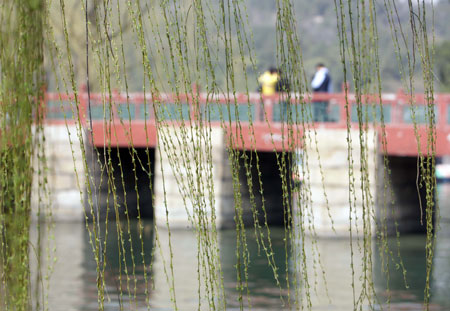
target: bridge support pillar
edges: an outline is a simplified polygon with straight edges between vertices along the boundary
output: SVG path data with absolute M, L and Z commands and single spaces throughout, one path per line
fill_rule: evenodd
M 48 176 L 48 182 L 47 186 L 51 196 L 47 199 L 45 193 L 41 193 L 42 197 L 39 199 L 38 183 L 43 181 L 39 179 L 38 173 L 39 169 L 36 166 L 33 183 L 32 200 L 33 214 L 36 215 L 38 207 L 49 203 L 54 220 L 73 222 L 84 220 L 83 206 L 79 188 L 84 189 L 84 162 L 78 136 L 76 125 L 62 125 L 45 125 L 44 129 L 45 139 L 45 150 L 47 158 Z M 42 209 L 40 217 L 44 217 L 44 212 Z
M 158 146 L 155 158 L 155 182 L 154 186 L 155 200 L 154 216 L 157 226 L 165 226 L 169 224 L 171 228 L 189 228 L 199 221 L 199 214 L 211 225 L 213 221 L 218 228 L 227 227 L 230 222 L 234 224 L 233 201 L 232 175 L 231 176 L 223 129 L 219 128 L 205 128 L 197 129 L 193 127 L 186 128 L 180 127 L 163 127 L 158 129 Z
M 376 146 L 374 136 L 376 132 L 371 130 L 367 133 L 364 152 L 365 160 L 361 162 L 361 150 L 358 130 L 350 130 L 351 139 L 352 168 L 349 176 L 349 148 L 346 129 L 320 129 L 316 130 L 317 134 L 316 139 L 305 147 L 306 160 L 305 179 L 299 192 L 294 194 L 293 207 L 294 220 L 297 224 L 301 221 L 309 229 L 309 222 L 314 225 L 314 231 L 319 236 L 337 236 L 348 237 L 351 227 L 353 235 L 363 233 L 363 219 L 373 219 L 373 217 L 367 217 L 367 212 L 372 210 L 375 191 L 376 160 L 375 151 Z M 363 182 L 361 176 L 361 164 L 362 162 L 367 169 L 366 178 Z M 371 226 L 374 231 L 374 224 L 369 220 Z M 361 191 L 362 187 L 367 191 Z M 371 193 L 372 197 L 367 194 Z

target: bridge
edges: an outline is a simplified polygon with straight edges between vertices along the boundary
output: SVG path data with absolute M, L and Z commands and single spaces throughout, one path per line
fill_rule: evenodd
M 134 93 L 127 94 L 115 92 L 108 96 L 94 93 L 89 95 L 85 92 L 80 92 L 78 96 L 80 103 L 80 119 L 85 127 L 89 127 L 89 116 L 92 116 L 92 128 L 93 142 L 96 147 L 115 146 L 124 147 L 133 146 L 139 148 L 147 147 L 154 148 L 157 143 L 157 123 L 175 124 L 182 122 L 189 124 L 201 121 L 207 121 L 211 127 L 225 127 L 228 135 L 241 138 L 234 147 L 241 150 L 272 151 L 288 151 L 301 142 L 290 142 L 288 133 L 290 128 L 301 132 L 294 136 L 300 137 L 304 129 L 346 129 L 349 123 L 352 129 L 358 127 L 358 114 L 357 101 L 354 94 L 336 93 L 331 94 L 321 93 L 299 95 L 294 93 L 289 100 L 282 95 L 265 96 L 255 93 L 230 96 L 201 93 L 195 96 L 187 95 L 160 94 L 154 97 L 150 94 Z M 401 92 L 377 96 L 363 96 L 360 107 L 364 123 L 370 124 L 380 135 L 384 132 L 386 136 L 385 153 L 394 156 L 417 156 L 419 148 L 417 141 L 419 136 L 421 154 L 426 154 L 427 127 L 426 118 L 427 102 L 424 94 L 417 94 L 412 97 Z M 434 98 L 436 122 L 436 156 L 450 155 L 450 94 L 435 94 Z M 64 114 L 69 123 L 74 122 L 74 95 L 47 93 L 47 123 L 54 124 L 64 122 Z M 319 103 L 327 103 L 327 109 L 318 113 L 313 106 Z M 384 131 L 381 127 L 383 114 Z M 155 113 L 161 118 L 157 122 Z M 235 126 L 238 119 L 240 126 Z
M 63 132 L 73 131 L 71 136 L 74 141 L 75 124 L 81 121 L 85 143 L 94 144 L 101 156 L 107 147 L 118 149 L 111 157 L 120 157 L 124 174 L 120 177 L 120 170 L 115 169 L 115 179 L 125 181 L 116 184 L 120 207 L 119 211 L 124 212 L 124 202 L 128 206 L 130 215 L 136 214 L 137 197 L 135 187 L 139 188 L 141 215 L 153 217 L 160 226 L 165 226 L 166 205 L 169 207 L 169 221 L 174 228 L 190 226 L 187 214 L 193 211 L 197 203 L 186 199 L 180 192 L 180 182 L 188 182 L 189 176 L 183 174 L 196 171 L 192 160 L 198 155 L 186 153 L 186 146 L 172 145 L 170 152 L 161 144 L 161 152 L 155 152 L 162 136 L 178 135 L 181 127 L 196 128 L 188 135 L 197 135 L 199 128 L 210 130 L 213 167 L 214 201 L 218 227 L 228 227 L 234 224 L 234 205 L 233 182 L 227 147 L 248 155 L 257 150 L 259 156 L 260 172 L 253 165 L 250 172 L 255 181 L 260 173 L 264 189 L 264 199 L 257 185 L 251 190 L 245 181 L 247 174 L 242 164 L 239 169 L 240 187 L 245 221 L 252 222 L 249 192 L 256 193 L 256 204 L 259 208 L 264 200 L 270 225 L 283 222 L 282 196 L 283 192 L 276 153 L 288 156 L 304 148 L 310 156 L 308 164 L 309 183 L 314 210 L 314 224 L 319 235 L 334 235 L 327 211 L 334 217 L 336 233 L 343 235 L 348 234 L 348 132 L 353 138 L 352 143 L 356 188 L 360 187 L 359 123 L 358 110 L 365 121 L 367 132 L 375 138 L 368 141 L 370 190 L 379 206 L 386 201 L 392 229 L 395 218 L 402 232 L 422 231 L 416 181 L 418 151 L 427 154 L 427 102 L 423 93 L 411 97 L 400 92 L 378 96 L 365 96 L 358 102 L 354 94 L 293 94 L 288 100 L 285 95 L 264 97 L 256 93 L 230 96 L 201 93 L 191 95 L 124 93 L 113 92 L 110 96 L 93 93 L 79 92 L 77 109 L 74 104 L 74 95 L 47 93 L 45 99 L 47 108 L 45 125 L 49 130 L 49 140 L 56 150 L 50 160 L 54 175 L 52 185 L 56 197 L 55 204 L 65 210 L 65 205 L 79 197 L 71 170 L 74 157 L 78 173 L 83 170 L 79 150 L 72 151 Z M 436 157 L 450 156 L 450 94 L 435 94 L 434 99 L 436 146 Z M 137 168 L 136 175 L 139 181 L 136 185 L 129 149 L 132 145 L 136 150 L 136 154 L 145 156 L 145 149 L 149 153 L 151 162 L 148 168 Z M 110 185 L 105 182 L 99 186 L 99 207 L 102 212 L 113 206 L 107 199 Z M 388 155 L 391 191 L 384 191 L 385 181 L 381 155 Z M 314 132 L 317 146 L 309 146 L 302 135 Z M 355 204 L 358 216 L 362 215 L 363 203 L 358 192 Z M 169 163 L 169 152 L 183 169 L 176 171 Z M 89 167 L 99 181 L 102 174 L 96 167 Z M 66 210 L 83 211 L 78 202 Z M 290 181 L 291 166 L 285 173 Z M 151 182 L 146 171 L 153 172 Z M 118 165 L 118 158 L 113 158 L 113 165 Z M 319 151 L 322 162 L 317 161 Z M 207 163 L 199 163 L 204 167 L 208 167 Z M 385 136 L 385 144 L 380 143 Z

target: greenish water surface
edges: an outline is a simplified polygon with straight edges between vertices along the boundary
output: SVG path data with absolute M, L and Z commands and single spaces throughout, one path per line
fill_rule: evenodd
M 143 261 L 148 265 L 149 291 L 149 303 L 152 311 L 174 310 L 164 269 L 164 262 L 167 268 L 169 255 L 167 231 L 161 229 L 159 238 L 162 247 L 152 254 L 155 237 L 151 222 L 144 222 L 143 236 L 144 242 L 144 258 L 140 254 L 140 245 L 133 243 L 136 281 L 132 277 L 127 283 L 125 275 L 125 267 L 131 275 L 133 260 L 129 252 L 122 261 L 118 257 L 120 247 L 115 223 L 110 221 L 106 245 L 106 267 L 105 271 L 106 289 L 105 310 L 147 310 L 146 302 Z M 81 223 L 57 223 L 54 231 L 57 248 L 57 262 L 54 267 L 49 295 L 49 310 L 93 311 L 98 309 L 96 282 L 96 266 L 85 225 Z M 286 258 L 284 228 L 271 228 L 274 257 L 279 270 L 281 288 L 277 286 L 265 255 L 259 251 L 251 229 L 247 236 L 251 260 L 248 270 L 249 296 L 253 310 L 295 310 L 294 297 L 303 297 L 304 293 L 296 293 L 293 289 L 296 277 L 291 251 L 293 245 L 289 245 Z M 398 257 L 391 261 L 388 293 L 386 274 L 381 272 L 381 259 L 377 250 L 373 248 L 374 283 L 379 303 L 375 306 L 375 310 L 422 310 L 423 292 L 426 277 L 425 268 L 425 235 L 405 235 L 400 238 L 402 259 L 406 270 L 406 281 L 409 287 L 405 287 L 403 273 L 395 268 Z M 315 265 L 311 255 L 307 261 L 308 271 L 311 281 L 313 310 L 353 310 L 353 300 L 350 243 L 348 239 L 318 239 L 317 245 L 321 258 L 322 266 Z M 177 304 L 179 310 L 198 310 L 197 246 L 195 234 L 189 231 L 172 230 L 171 235 Z M 431 281 L 431 301 L 430 310 L 450 310 L 450 206 L 445 206 L 446 198 L 450 197 L 450 185 L 440 185 L 439 196 L 442 216 L 437 238 Z M 218 239 L 224 286 L 227 302 L 227 310 L 240 310 L 239 297 L 236 278 L 236 234 L 234 230 L 219 231 Z M 359 289 L 358 277 L 362 263 L 357 244 L 353 244 L 355 251 L 353 262 L 355 269 L 355 286 L 357 294 Z M 130 228 L 131 240 L 138 241 L 137 223 L 133 221 Z M 125 249 L 130 249 L 129 236 L 124 235 Z M 395 250 L 396 240 L 391 238 L 389 245 Z M 327 284 L 322 281 L 322 267 L 325 272 Z M 318 272 L 319 277 L 314 279 L 314 271 Z M 249 310 L 247 301 L 243 309 Z M 203 304 L 200 310 L 208 310 Z M 390 307 L 385 303 L 390 298 Z M 289 295 L 292 303 L 289 308 Z M 122 280 L 118 271 L 122 271 Z

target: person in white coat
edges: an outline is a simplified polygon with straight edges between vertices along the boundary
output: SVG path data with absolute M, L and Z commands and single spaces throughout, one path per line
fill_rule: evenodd
M 328 93 L 332 92 L 332 86 L 331 77 L 328 68 L 322 63 L 316 64 L 316 71 L 314 75 L 312 80 L 311 85 L 313 92 L 317 92 Z M 328 112 L 328 107 L 329 103 L 326 101 L 321 102 L 317 102 L 313 103 L 313 120 L 317 122 L 328 122 L 330 118 L 329 119 Z

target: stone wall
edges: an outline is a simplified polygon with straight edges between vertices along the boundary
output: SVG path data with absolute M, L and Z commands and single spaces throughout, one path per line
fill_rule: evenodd
M 234 211 L 232 203 L 233 193 L 228 158 L 226 151 L 223 129 L 219 128 L 205 129 L 196 129 L 192 128 L 186 129 L 175 127 L 159 128 L 158 137 L 159 150 L 156 150 L 155 163 L 155 202 L 154 207 L 156 225 L 165 226 L 167 220 L 172 228 L 188 228 L 192 226 L 192 222 L 189 217 L 194 217 L 194 209 L 198 213 L 205 213 L 210 220 L 214 214 L 216 226 L 220 228 L 225 224 L 233 222 L 234 213 L 228 213 L 223 210 L 225 205 Z M 212 163 L 208 160 L 212 159 Z
M 84 221 L 84 216 L 83 205 L 82 205 L 85 177 L 83 159 L 76 127 L 77 126 L 71 125 L 67 127 L 64 125 L 46 125 L 44 129 L 45 133 L 45 150 L 47 158 L 48 172 L 48 185 L 50 193 L 50 199 L 53 218 L 57 221 Z M 32 197 L 33 214 L 36 215 L 38 202 L 37 191 L 37 173 L 35 173 L 34 184 L 34 189 Z M 84 132 L 81 137 L 84 139 Z
M 361 235 L 363 226 L 362 215 L 367 209 L 368 205 L 363 203 L 363 194 L 361 190 L 361 178 L 360 165 L 361 153 L 358 130 L 351 130 L 351 143 L 353 162 L 353 175 L 349 180 L 349 164 L 347 134 L 347 129 L 322 129 L 318 128 L 316 139 L 313 132 L 310 133 L 312 142 L 307 142 L 306 148 L 307 159 L 302 189 L 294 195 L 294 214 L 297 218 L 301 215 L 306 215 L 311 221 L 317 234 L 321 236 L 337 236 L 348 237 L 350 227 L 350 180 L 354 185 L 355 190 L 351 195 L 352 204 L 353 234 L 357 233 L 357 227 Z M 367 150 L 368 158 L 367 165 L 369 177 L 368 189 L 372 197 L 366 197 L 374 203 L 376 187 L 376 139 L 374 139 L 375 131 L 369 130 L 367 137 Z M 334 228 L 337 233 L 333 232 L 330 218 L 329 213 L 334 222 Z M 369 210 L 374 211 L 372 203 Z M 322 168 L 322 174 L 320 168 L 320 163 Z
M 184 228 L 193 225 L 187 215 L 193 215 L 194 209 L 204 211 L 210 218 L 214 211 L 217 228 L 235 227 L 235 201 L 232 172 L 223 129 L 187 129 L 168 127 L 159 131 L 160 150 L 150 151 L 151 162 L 156 166 L 149 169 L 154 172 L 153 188 L 154 194 L 150 192 L 148 176 L 143 170 L 137 172 L 141 212 L 143 216 L 155 217 L 158 225 L 166 226 L 166 214 L 172 227 Z M 317 138 L 311 131 L 312 143 L 306 144 L 307 167 L 301 191 L 293 194 L 293 214 L 308 213 L 318 235 L 325 236 L 336 236 L 331 227 L 330 212 L 338 236 L 348 236 L 350 219 L 348 146 L 346 130 L 317 129 Z M 389 157 L 390 182 L 391 190 L 386 190 L 381 156 L 377 155 L 375 133 L 372 129 L 367 135 L 369 184 L 367 202 L 363 205 L 361 187 L 359 130 L 351 130 L 353 163 L 353 180 L 355 191 L 351 198 L 354 205 L 352 216 L 353 224 L 357 223 L 358 230 L 362 229 L 362 217 L 364 212 L 370 211 L 377 220 L 387 217 L 389 233 L 394 233 L 394 221 L 397 221 L 399 232 L 413 232 L 424 231 L 420 223 L 420 211 L 416 183 L 416 158 Z M 76 126 L 54 125 L 46 125 L 45 129 L 48 166 L 48 184 L 51 195 L 50 200 L 54 219 L 60 221 L 84 221 L 85 170 Z M 258 153 L 267 215 L 269 224 L 282 224 L 284 215 L 280 175 L 274 153 Z M 135 215 L 137 198 L 129 151 L 113 149 L 113 156 L 120 154 L 124 174 L 128 206 L 131 216 Z M 252 225 L 253 217 L 250 206 L 250 193 L 241 152 L 239 158 L 239 188 L 243 210 L 244 223 Z M 251 171 L 256 206 L 262 222 L 262 198 L 259 193 L 258 173 L 253 160 Z M 101 208 L 106 211 L 107 184 L 99 188 Z M 119 202 L 119 211 L 124 206 L 122 182 L 116 184 Z M 33 196 L 34 215 L 37 210 L 37 181 L 35 177 Z M 113 163 L 116 180 L 121 180 L 117 163 Z M 320 171 L 316 146 L 319 151 L 323 176 Z M 92 162 L 89 156 L 93 152 L 88 148 L 88 166 Z M 135 151 L 146 158 L 143 149 Z M 206 194 L 200 201 L 199 193 Z M 289 166 L 286 174 L 291 175 Z M 385 210 L 384 201 L 388 203 Z M 303 208 L 310 205 L 309 210 Z M 390 203 L 394 198 L 395 204 Z
M 222 128 L 213 128 L 208 139 L 204 141 L 207 129 L 195 132 L 183 133 L 182 129 L 166 128 L 163 135 L 159 135 L 159 143 L 161 147 L 161 154 L 156 151 L 155 186 L 155 218 L 157 225 L 166 226 L 166 213 L 171 228 L 191 228 L 192 222 L 187 215 L 193 216 L 193 211 L 204 211 L 210 218 L 213 212 L 216 218 L 216 227 L 221 228 L 235 228 L 236 204 L 235 190 L 239 193 L 242 211 L 242 219 L 245 225 L 252 227 L 254 220 L 252 208 L 256 210 L 260 223 L 264 225 L 267 215 L 267 222 L 271 225 L 282 225 L 284 216 L 281 179 L 275 153 L 258 153 L 261 178 L 263 184 L 266 217 L 262 208 L 262 199 L 254 153 L 252 159 L 252 163 L 248 163 L 252 182 L 252 190 L 248 186 L 246 169 L 244 165 L 244 153 L 237 151 L 234 155 L 238 158 L 238 162 L 230 161 Z M 197 198 L 200 193 L 205 196 L 201 203 Z M 233 179 L 233 168 L 240 181 Z M 174 144 L 167 148 L 169 138 Z M 250 199 L 250 191 L 254 196 L 254 203 Z M 211 145 L 211 151 L 207 151 L 206 145 Z M 247 158 L 252 157 L 251 153 L 246 152 Z M 178 141 L 185 142 L 180 145 L 174 142 Z M 207 162 L 212 157 L 212 163 Z M 232 167 L 231 163 L 237 164 Z

